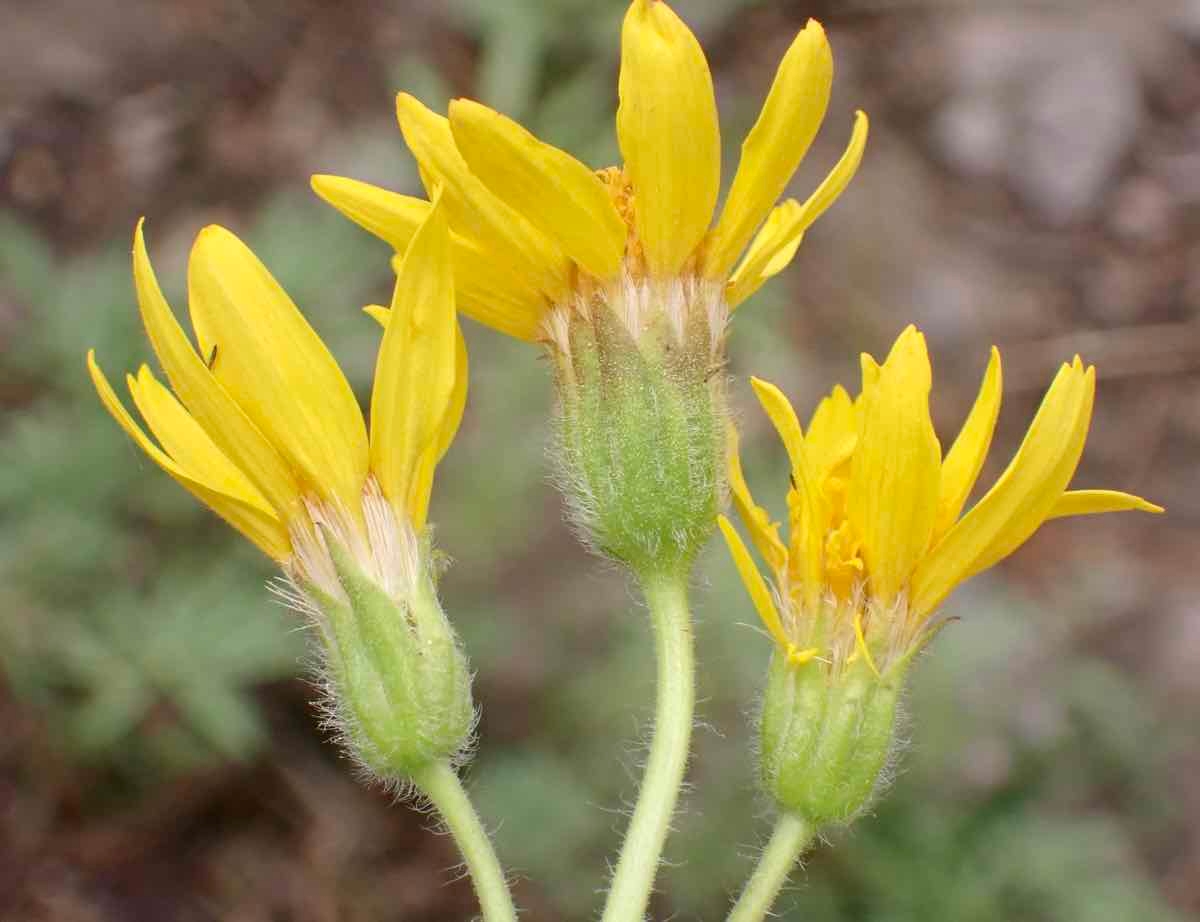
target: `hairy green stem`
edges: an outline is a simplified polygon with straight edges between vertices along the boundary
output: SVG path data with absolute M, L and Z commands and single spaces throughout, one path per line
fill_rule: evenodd
M 728 916 L 728 922 L 761 922 L 770 910 L 796 862 L 815 836 L 816 831 L 810 823 L 796 814 L 788 812 L 779 816 L 771 837 L 741 895 Z
M 695 698 L 693 641 L 684 575 L 643 579 L 643 589 L 650 610 L 655 637 L 658 683 L 654 734 L 640 792 L 611 883 L 601 922 L 640 922 L 644 917 L 665 841 L 683 780 L 689 752 Z
M 516 922 L 516 913 L 504 874 L 487 834 L 455 770 L 446 761 L 438 761 L 414 775 L 413 781 L 429 799 L 442 817 L 465 861 L 486 922 Z

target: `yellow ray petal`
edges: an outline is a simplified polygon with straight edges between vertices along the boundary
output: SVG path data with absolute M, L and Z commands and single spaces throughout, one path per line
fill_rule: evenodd
M 469 375 L 467 347 L 461 329 L 456 326 L 455 375 L 454 389 L 435 439 L 422 455 L 417 467 L 409 493 L 409 505 L 414 525 L 418 530 L 424 527 L 429 503 L 435 469 L 455 437 L 465 410 Z M 368 305 L 363 310 L 386 329 L 391 316 L 391 310 L 381 305 Z
M 620 148 L 634 189 L 636 230 L 644 248 L 650 274 L 659 278 L 677 274 L 707 232 L 719 192 L 720 174 L 720 142 L 716 105 L 710 73 L 702 49 L 688 28 L 663 0 L 633 0 L 623 23 L 617 126 Z
M 873 395 L 874 389 L 878 382 L 880 374 L 880 364 L 868 353 L 860 353 L 861 389 L 859 399 L 865 402 Z
M 456 339 L 456 365 L 454 390 L 433 442 L 427 447 L 417 464 L 409 491 L 408 506 L 413 526 L 419 531 L 424 528 L 427 518 L 436 468 L 456 435 L 464 413 L 467 397 L 468 359 L 465 341 L 459 329 Z
M 719 515 L 718 524 L 726 542 L 731 555 L 758 614 L 774 640 L 785 650 L 792 645 L 787 635 L 768 588 L 744 543 L 731 523 L 724 515 Z
M 1062 496 L 1079 461 L 1089 424 L 1094 393 L 1094 368 L 1084 369 L 1080 360 L 1061 367 L 1013 460 L 990 490 L 947 533 L 922 562 L 913 576 L 911 606 L 918 618 L 932 612 L 957 585 L 1008 555 L 1027 539 L 1047 517 Z
M 1045 520 L 1071 516 L 1076 516 L 1125 511 L 1141 511 L 1153 513 L 1162 513 L 1166 510 L 1161 506 L 1148 501 L 1141 497 L 1119 491 L 1105 490 L 1081 490 L 1064 492 L 1058 499 Z
M 310 178 L 311 187 L 317 195 L 348 218 L 392 246 L 397 252 L 403 252 L 420 224 L 428 214 L 430 203 L 426 200 L 393 192 L 367 183 L 339 176 L 315 175 Z
M 450 396 L 450 401 L 442 421 L 438 426 L 438 437 L 434 439 L 433 462 L 441 461 L 448 450 L 462 421 L 462 415 L 467 407 L 467 381 L 469 374 L 467 355 L 467 340 L 463 339 L 462 328 L 455 326 L 455 371 L 454 392 Z M 391 317 L 391 309 L 380 304 L 369 304 L 362 310 L 382 327 L 387 330 Z
M 205 356 L 217 350 L 213 373 L 251 419 L 312 490 L 327 499 L 339 502 L 345 510 L 359 510 L 367 471 L 367 434 L 359 403 L 332 355 L 282 288 L 252 252 L 232 232 L 210 225 L 197 236 L 188 265 L 189 306 L 198 341 Z
M 790 403 L 777 387 L 761 379 L 751 377 L 751 384 L 766 414 L 771 420 L 785 445 L 791 463 L 792 477 L 800 503 L 800 515 L 792 515 L 792 533 L 790 543 L 790 565 L 797 569 L 804 588 L 806 604 L 815 604 L 823 590 L 823 526 L 825 519 L 822 500 L 807 457 L 800 423 Z
M 215 490 L 241 500 L 273 516 L 273 510 L 257 489 L 220 449 L 171 392 L 154 377 L 148 366 L 142 365 L 136 378 L 127 374 L 127 383 L 135 404 L 155 437 L 168 455 L 182 468 Z
M 730 489 L 735 507 L 744 525 L 748 530 L 757 549 L 773 572 L 777 573 L 787 566 L 787 549 L 778 535 L 778 523 L 772 522 L 767 511 L 755 503 L 745 480 L 739 458 L 739 438 L 736 428 L 730 422 L 727 434 L 727 466 Z
M 460 327 L 455 322 L 454 383 L 450 398 L 438 427 L 433 444 L 433 455 L 436 462 L 440 462 L 448 450 L 457 433 L 464 414 L 467 400 L 469 372 L 469 361 L 466 343 Z
M 814 192 L 802 205 L 790 200 L 775 210 L 753 241 L 727 286 L 727 300 L 734 309 L 758 289 L 768 279 L 781 271 L 791 262 L 806 230 L 823 214 L 844 191 L 859 167 L 867 139 L 869 124 L 866 114 L 860 111 L 856 115 L 851 138 L 847 148 L 838 162 Z
M 796 199 L 788 199 L 771 211 L 762 227 L 753 239 L 741 263 L 725 287 L 726 299 L 732 311 L 754 294 L 769 278 L 790 264 L 803 239 L 803 233 L 794 234 L 795 221 L 803 206 Z
M 991 443 L 1001 405 L 1002 391 L 1002 369 L 999 351 L 993 346 L 988 364 L 975 402 L 964 424 L 944 460 L 942 467 L 940 492 L 933 538 L 934 542 L 949 529 L 958 517 L 984 465 Z
M 605 280 L 617 274 L 625 248 L 626 227 L 602 181 L 591 169 L 563 151 L 540 141 L 516 122 L 474 101 L 459 98 L 450 104 L 449 119 L 455 142 L 470 169 L 498 198 L 560 245 L 566 254 L 591 274 Z
M 540 316 L 532 314 L 519 314 L 515 311 L 500 315 L 490 316 L 489 319 L 481 319 L 477 310 L 473 313 L 464 307 L 464 303 L 469 303 L 472 296 L 472 288 L 464 290 L 462 286 L 462 275 L 455 260 L 456 299 L 459 311 L 508 335 L 527 341 L 534 341 L 543 337 L 544 333 Z M 391 309 L 380 305 L 364 306 L 364 311 L 385 326 Z M 402 263 L 402 255 L 393 260 L 393 266 L 397 271 Z M 492 301 L 491 306 L 495 309 L 498 302 Z
M 492 193 L 470 169 L 457 147 L 447 118 L 434 113 L 409 94 L 402 93 L 397 96 L 397 116 L 406 142 L 420 166 L 427 193 L 433 198 L 441 185 L 447 221 L 455 232 L 477 244 L 505 266 L 508 273 L 528 280 L 553 301 L 561 300 L 568 288 L 570 267 L 560 247 Z
M 158 465 L 205 505 L 210 508 L 272 559 L 282 562 L 291 557 L 291 545 L 286 526 L 268 509 L 222 491 L 206 478 L 184 468 L 153 443 L 124 407 L 96 362 L 93 350 L 88 352 L 87 361 L 90 375 L 104 406 L 130 438 Z
M 857 423 L 853 402 L 844 388 L 838 384 L 830 394 L 819 402 L 810 421 L 805 441 L 809 460 L 818 477 L 826 476 L 844 462 L 850 458 L 857 443 Z
M 289 521 L 299 508 L 300 486 L 291 468 L 215 377 L 192 346 L 166 301 L 151 266 L 144 241 L 143 222 L 139 220 L 135 234 L 133 253 L 133 272 L 140 312 L 151 344 L 175 391 L 189 411 L 234 465 L 250 479 L 284 522 Z
M 901 591 L 929 543 L 936 512 L 940 477 L 941 451 L 929 413 L 931 373 L 924 337 L 911 325 L 900 335 L 880 370 L 877 384 L 864 405 L 860 436 L 852 463 L 847 517 L 862 542 L 862 556 L 866 564 L 872 597 L 887 605 Z
M 441 198 L 408 247 L 397 280 L 391 311 L 378 356 L 371 405 L 371 467 L 385 495 L 400 512 L 411 517 L 409 497 L 415 471 L 423 453 L 433 445 L 454 393 L 456 372 L 456 340 L 457 330 L 449 235 Z
M 545 295 L 534 288 L 531 282 L 508 274 L 509 269 L 473 243 L 451 233 L 452 248 L 451 252 L 459 311 L 475 320 L 504 334 L 526 341 L 536 341 L 544 335 L 542 322 L 549 305 Z M 392 260 L 393 270 L 398 273 L 403 261 L 403 253 L 397 253 Z
M 720 217 L 710 235 L 704 258 L 704 274 L 712 278 L 724 279 L 781 195 L 811 144 L 824 117 L 829 98 L 833 72 L 832 55 L 823 28 L 811 18 L 804 29 L 798 34 L 781 62 L 766 101 L 755 125 L 744 141 L 738 169 Z
M 501 258 L 506 248 L 486 250 L 478 243 L 453 233 L 451 237 L 459 310 L 476 320 L 504 333 L 527 341 L 535 340 L 541 335 L 540 320 L 549 302 L 530 277 L 517 274 L 512 265 Z M 398 269 L 401 258 L 418 227 L 428 214 L 431 203 L 346 178 L 317 175 L 310 180 L 318 195 L 353 221 L 390 244 L 398 252 L 394 268 Z

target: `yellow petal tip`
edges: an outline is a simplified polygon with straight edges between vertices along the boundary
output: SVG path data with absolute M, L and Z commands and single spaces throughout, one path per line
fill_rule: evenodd
M 832 54 L 829 48 L 827 34 L 822 24 L 816 18 L 809 18 L 800 33 L 800 35 L 817 44 L 823 46 L 821 50 L 828 54 Z
M 367 305 L 362 308 L 363 312 L 375 320 L 378 324 L 386 329 L 391 315 L 390 308 L 382 305 L 375 304 Z

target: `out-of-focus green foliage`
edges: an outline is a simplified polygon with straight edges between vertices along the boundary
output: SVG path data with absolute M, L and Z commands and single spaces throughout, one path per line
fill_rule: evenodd
M 5 350 L 0 379 L 6 391 L 31 394 L 28 405 L 5 419 L 0 438 L 0 656 L 15 692 L 34 702 L 54 734 L 82 757 L 153 780 L 164 770 L 184 769 L 214 757 L 249 757 L 264 741 L 261 723 L 248 693 L 256 684 L 294 674 L 305 651 L 297 619 L 287 618 L 263 591 L 272 568 L 137 451 L 99 405 L 83 365 L 85 352 L 92 347 L 120 390 L 124 373 L 153 358 L 142 334 L 130 278 L 128 244 L 115 242 L 99 253 L 60 263 L 36 235 L 8 218 L 0 223 L 0 273 L 7 297 L 20 308 L 23 336 L 18 348 Z M 293 196 L 267 205 L 250 235 L 301 303 L 330 304 L 354 291 L 312 256 L 319 251 L 342 264 L 349 278 L 369 278 L 365 265 L 371 258 L 346 224 Z M 348 339 L 354 323 L 360 338 L 349 373 L 360 383 L 369 377 L 377 328 L 353 309 L 353 300 L 325 328 Z M 179 291 L 182 273 L 162 272 L 168 291 Z M 326 220 L 297 215 L 298 201 Z

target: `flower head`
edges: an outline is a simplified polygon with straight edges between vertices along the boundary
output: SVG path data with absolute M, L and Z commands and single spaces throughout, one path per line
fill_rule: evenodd
M 458 428 L 466 397 L 466 352 L 456 320 L 448 234 L 440 205 L 433 206 L 407 248 L 378 357 L 368 430 L 356 397 L 333 357 L 292 301 L 253 253 L 231 233 L 215 225 L 200 232 L 188 264 L 189 308 L 199 348 L 193 346 L 162 294 L 147 254 L 141 222 L 134 237 L 133 274 L 144 326 L 170 386 L 161 382 L 145 364 L 127 385 L 150 434 L 130 415 L 90 352 L 87 364 L 102 402 L 128 435 L 164 470 L 280 565 L 288 582 L 284 595 L 313 618 L 323 641 L 340 724 L 365 762 L 383 773 L 434 750 L 457 750 L 469 731 L 473 712 L 465 663 L 432 593 L 426 518 L 434 471 Z M 413 685 L 414 669 L 435 660 L 418 648 L 442 645 L 438 682 Z M 388 701 L 371 699 L 386 690 Z
M 600 301 L 615 311 L 636 338 L 664 312 L 682 338 L 691 312 L 705 313 L 716 352 L 728 313 L 790 262 L 804 233 L 840 194 L 856 171 L 867 138 L 867 119 L 859 112 L 848 150 L 808 200 L 777 203 L 815 136 L 826 111 L 832 78 L 832 55 L 822 27 L 811 19 L 786 52 L 757 122 L 745 140 L 731 189 L 714 224 L 721 174 L 720 136 L 711 73 L 696 37 L 663 0 L 633 0 L 622 26 L 617 132 L 624 165 L 594 172 L 567 153 L 539 140 L 515 122 L 476 102 L 458 98 L 443 118 L 404 92 L 397 98 L 398 121 L 428 189 L 444 184 L 462 310 L 479 321 L 519 338 L 547 340 L 567 350 L 571 313 L 588 312 Z M 420 201 L 337 176 L 314 176 L 314 190 L 344 214 L 402 251 L 427 205 Z
M 790 531 L 786 543 L 764 509 L 753 501 L 741 471 L 735 441 L 729 458 L 731 489 L 740 517 L 768 567 L 775 590 L 771 593 L 733 525 L 722 516 L 721 529 L 761 618 L 787 660 L 797 668 L 814 661 L 833 671 L 861 658 L 882 675 L 902 667 L 929 636 L 940 606 L 956 586 L 1011 554 L 1045 522 L 1058 517 L 1127 510 L 1163 511 L 1143 498 L 1112 490 L 1067 490 L 1081 456 L 1093 407 L 1095 370 L 1077 358 L 1059 369 L 1015 457 L 996 482 L 968 512 L 960 514 L 986 460 L 1001 403 L 1000 353 L 994 348 L 977 398 L 956 439 L 944 457 L 930 417 L 931 369 L 923 335 L 910 325 L 899 337 L 883 364 L 862 355 L 862 390 L 855 399 L 839 386 L 819 403 L 805 433 L 786 397 L 774 386 L 757 378 L 751 381 L 761 404 L 779 433 L 790 458 L 792 484 L 787 496 Z
M 787 495 L 789 530 L 786 542 L 766 511 L 753 501 L 740 467 L 735 436 L 730 438 L 730 481 L 735 507 L 770 573 L 770 588 L 733 525 L 722 515 L 719 524 L 758 613 L 776 645 L 763 698 L 760 725 L 762 783 L 781 805 L 817 823 L 850 821 L 869 803 L 893 753 L 897 702 L 909 662 L 938 628 L 937 610 L 956 586 L 1011 554 L 1048 518 L 1133 509 L 1160 512 L 1161 508 L 1131 494 L 1102 490 L 1066 490 L 1080 458 L 1092 412 L 1095 373 L 1078 358 L 1060 368 L 1014 459 L 993 486 L 966 514 L 960 514 L 985 462 L 1001 403 L 1000 353 L 993 349 L 979 394 L 957 438 L 944 457 L 930 417 L 931 370 L 923 335 L 910 326 L 900 335 L 883 364 L 862 355 L 862 390 L 856 398 L 839 386 L 820 401 L 804 432 L 791 405 L 777 387 L 755 378 L 752 383 L 759 400 L 781 436 L 791 461 L 791 486 Z
M 460 306 L 464 313 L 511 336 L 545 343 L 553 360 L 561 407 L 557 457 L 575 519 L 592 544 L 641 571 L 684 567 L 711 533 L 722 490 L 725 416 L 724 339 L 730 311 L 790 262 L 806 229 L 844 189 L 860 162 L 867 131 L 866 117 L 859 113 L 849 147 L 827 178 L 807 200 L 777 203 L 825 117 L 832 77 L 832 55 L 821 25 L 811 20 L 786 52 L 759 118 L 746 139 L 727 199 L 716 215 L 721 171 L 720 136 L 711 74 L 698 40 L 665 1 L 633 0 L 623 22 L 616 128 L 624 165 L 595 171 L 497 112 L 469 99 L 454 99 L 445 118 L 403 92 L 397 99 L 398 122 L 428 191 L 441 188 L 449 222 Z M 347 216 L 402 251 L 428 206 L 425 202 L 344 178 L 316 175 L 313 189 Z

